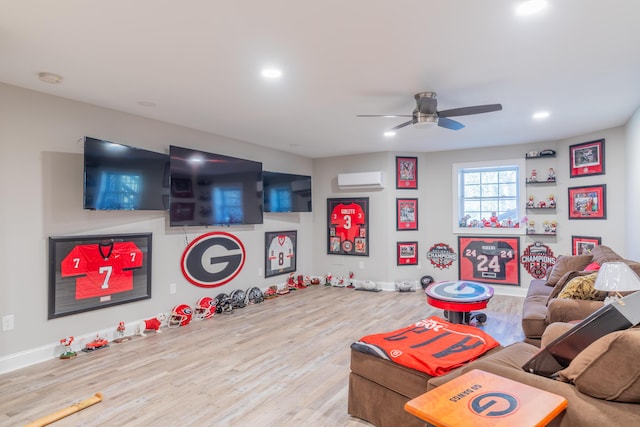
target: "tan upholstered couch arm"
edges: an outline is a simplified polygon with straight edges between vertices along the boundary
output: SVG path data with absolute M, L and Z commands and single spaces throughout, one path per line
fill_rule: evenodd
M 583 300 L 560 298 L 554 298 L 549 301 L 546 317 L 546 323 L 549 324 L 556 322 L 567 322 L 584 319 L 604 305 L 602 301 Z

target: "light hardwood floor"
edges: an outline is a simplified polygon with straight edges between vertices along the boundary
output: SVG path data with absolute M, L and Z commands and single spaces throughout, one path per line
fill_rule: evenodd
M 407 293 L 387 292 L 376 293 L 318 285 L 222 315 L 174 329 L 164 329 L 161 334 L 151 334 L 90 353 L 78 352 L 79 356 L 71 360 L 51 360 L 0 376 L 0 426 L 19 426 L 93 396 L 97 392 L 103 393 L 103 401 L 55 423 L 55 427 L 82 426 L 334 426 L 361 427 L 370 424 L 347 415 L 347 403 L 350 344 L 364 335 L 398 329 L 434 314 L 442 316 L 442 311 L 427 305 L 422 290 Z M 488 321 L 481 327 L 504 345 L 523 339 L 520 322 L 523 298 L 494 295 L 487 309 Z

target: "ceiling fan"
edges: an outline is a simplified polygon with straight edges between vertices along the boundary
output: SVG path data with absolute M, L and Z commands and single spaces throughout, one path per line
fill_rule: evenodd
M 464 107 L 440 111 L 437 111 L 437 94 L 434 92 L 420 92 L 415 95 L 416 107 L 411 115 L 357 115 L 357 117 L 410 117 L 413 119 L 395 126 L 390 130 L 396 130 L 412 124 L 417 125 L 439 126 L 445 128 L 453 130 L 459 130 L 465 127 L 462 123 L 456 121 L 449 118 L 450 117 L 469 115 L 498 111 L 502 109 L 502 104 L 493 104 Z

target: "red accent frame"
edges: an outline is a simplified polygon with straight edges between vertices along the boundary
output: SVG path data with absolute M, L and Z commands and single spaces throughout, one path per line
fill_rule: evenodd
M 417 179 L 418 181 L 418 161 L 417 157 L 396 157 L 396 189 L 418 189 Z

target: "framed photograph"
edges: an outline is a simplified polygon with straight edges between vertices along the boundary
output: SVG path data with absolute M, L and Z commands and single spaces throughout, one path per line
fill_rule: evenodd
M 570 177 L 572 178 L 585 176 L 605 174 L 604 139 L 597 140 L 573 145 L 569 146 L 570 152 Z
M 459 280 L 464 280 L 504 285 L 520 286 L 519 237 L 492 237 L 458 236 L 459 272 Z
M 418 169 L 417 157 L 396 157 L 396 189 L 417 189 Z
M 369 200 L 368 196 L 363 198 L 327 198 L 327 223 L 328 231 L 327 254 L 346 255 L 369 256 L 369 244 L 368 246 L 369 232 L 368 212 Z
M 151 298 L 151 268 L 152 236 L 150 232 L 143 234 L 121 234 L 63 237 L 49 237 L 49 276 L 48 319 L 55 318 Z
M 579 255 L 588 254 L 597 246 L 601 245 L 601 237 L 576 236 L 572 236 L 572 255 Z
M 396 228 L 398 231 L 405 230 L 418 230 L 418 199 L 415 198 L 411 199 L 402 199 L 398 198 L 396 201 Z
M 411 242 L 397 242 L 397 265 L 418 265 L 418 242 L 413 241 Z
M 568 188 L 569 212 L 569 219 L 606 219 L 606 184 L 591 186 L 573 187 Z
M 293 230 L 291 231 L 285 231 L 265 232 L 265 278 L 278 275 L 291 273 L 296 271 L 297 235 L 297 231 Z

